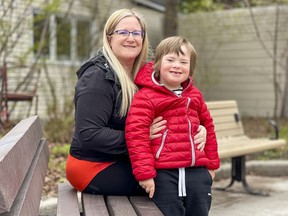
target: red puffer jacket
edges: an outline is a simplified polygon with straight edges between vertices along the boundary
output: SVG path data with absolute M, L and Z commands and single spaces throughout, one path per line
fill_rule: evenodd
M 208 110 L 201 93 L 193 84 L 192 78 L 183 84 L 183 94 L 179 97 L 158 82 L 153 76 L 153 63 L 147 63 L 139 72 L 134 82 L 141 88 L 135 95 L 126 120 L 125 135 L 134 175 L 138 181 L 156 177 L 156 169 L 161 169 L 178 168 L 194 166 L 205 166 L 209 169 L 218 169 L 220 164 L 217 148 L 217 144 L 213 121 Z M 162 131 L 162 137 L 152 140 L 149 139 L 151 122 L 160 115 L 167 120 L 166 129 Z M 206 128 L 207 132 L 207 139 L 204 151 L 199 151 L 194 143 L 194 137 L 200 124 Z

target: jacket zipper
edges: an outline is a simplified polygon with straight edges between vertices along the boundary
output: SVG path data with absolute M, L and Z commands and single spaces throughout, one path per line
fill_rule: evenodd
M 192 158 L 191 162 L 191 166 L 194 166 L 195 164 L 195 153 L 194 144 L 192 136 L 192 125 L 190 120 L 189 119 L 188 115 L 188 111 L 191 100 L 188 96 L 187 100 L 186 113 L 186 115 L 187 119 L 189 128 L 189 136 L 191 147 L 191 154 Z
M 160 154 L 164 146 L 166 138 L 168 132 L 168 128 L 164 133 L 162 139 L 161 144 L 156 154 L 155 158 L 158 159 L 160 156 Z

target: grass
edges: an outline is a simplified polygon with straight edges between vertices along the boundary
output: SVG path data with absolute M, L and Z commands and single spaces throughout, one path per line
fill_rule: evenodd
M 265 118 L 243 118 L 242 120 L 244 129 L 246 135 L 252 138 L 267 137 L 275 137 L 275 133 L 274 131 Z M 288 144 L 284 147 L 279 149 L 275 149 L 266 151 L 263 152 L 250 155 L 246 158 L 249 160 L 255 159 L 258 160 L 266 160 L 277 159 L 288 160 Z M 286 141 L 287 144 L 288 142 L 288 120 L 283 120 L 279 122 L 279 138 L 287 140 Z
M 50 150 L 50 158 L 48 166 L 48 170 L 45 179 L 43 192 L 43 196 L 46 197 L 50 197 L 57 196 L 57 185 L 58 183 L 66 181 L 66 176 L 65 171 L 66 165 L 66 161 L 70 146 L 70 144 L 53 143 L 49 143 L 48 145 Z

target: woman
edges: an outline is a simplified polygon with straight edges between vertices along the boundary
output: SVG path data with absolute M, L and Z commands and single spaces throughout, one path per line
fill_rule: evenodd
M 108 19 L 104 27 L 103 38 L 103 47 L 97 54 L 82 66 L 77 73 L 78 79 L 75 90 L 75 130 L 66 166 L 66 176 L 69 181 L 77 190 L 88 193 L 107 195 L 129 195 L 146 194 L 138 185 L 132 173 L 131 164 L 129 160 L 124 134 L 126 115 L 133 97 L 137 89 L 133 81 L 138 71 L 145 63 L 148 51 L 148 39 L 145 20 L 138 13 L 133 10 L 127 9 L 121 9 L 113 13 Z M 157 133 L 164 129 L 166 121 L 156 117 L 150 129 L 151 140 L 162 135 Z M 204 129 L 198 135 L 198 143 L 202 143 L 199 148 L 204 146 L 206 137 L 206 130 Z

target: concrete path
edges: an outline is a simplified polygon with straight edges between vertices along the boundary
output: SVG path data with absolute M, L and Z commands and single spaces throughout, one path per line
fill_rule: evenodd
M 241 184 L 236 182 L 232 188 L 228 190 L 234 192 L 228 192 L 216 190 L 213 190 L 213 198 L 212 205 L 209 216 L 288 216 L 288 177 L 274 177 L 252 176 L 248 176 L 247 181 L 250 187 L 256 190 L 264 190 L 265 192 L 269 192 L 269 196 L 260 196 L 250 195 L 244 192 Z M 221 187 L 226 186 L 229 182 L 229 180 L 222 180 L 214 183 L 213 187 Z

